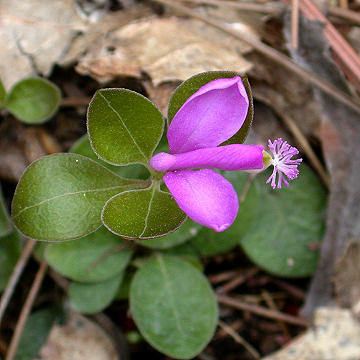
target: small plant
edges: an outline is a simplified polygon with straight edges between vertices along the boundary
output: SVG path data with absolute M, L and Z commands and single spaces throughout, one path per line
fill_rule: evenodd
M 61 96 L 60 91 L 56 85 L 45 79 L 37 77 L 33 77 L 18 81 L 7 93 L 0 80 L 0 109 L 3 108 L 7 109 L 12 115 L 21 121 L 28 124 L 41 124 L 53 116 L 59 107 Z
M 88 109 L 88 135 L 79 140 L 69 153 L 46 156 L 30 165 L 23 175 L 17 187 L 12 204 L 13 221 L 17 228 L 28 237 L 47 242 L 43 255 L 51 267 L 71 280 L 68 296 L 72 307 L 83 313 L 94 313 L 102 310 L 115 299 L 129 298 L 130 312 L 143 337 L 155 348 L 173 358 L 190 359 L 200 353 L 212 338 L 218 322 L 217 298 L 202 271 L 201 257 L 223 253 L 239 244 L 257 265 L 275 274 L 286 276 L 306 276 L 314 272 L 318 253 L 309 245 L 320 241 L 323 230 L 323 215 L 325 207 L 325 192 L 314 174 L 303 164 L 300 178 L 290 187 L 281 192 L 273 189 L 288 185 L 288 180 L 296 179 L 301 159 L 293 159 L 299 152 L 281 139 L 269 143 L 270 154 L 260 145 L 242 145 L 252 123 L 253 113 L 252 97 L 247 79 L 233 72 L 209 72 L 194 76 L 179 86 L 170 100 L 167 123 L 154 104 L 140 94 L 124 89 L 105 89 L 97 91 Z M 248 178 L 247 171 L 258 173 L 239 211 L 239 196 Z M 272 164 L 272 174 L 265 170 Z M 166 140 L 162 135 L 167 124 Z M 271 188 L 265 185 L 267 177 Z

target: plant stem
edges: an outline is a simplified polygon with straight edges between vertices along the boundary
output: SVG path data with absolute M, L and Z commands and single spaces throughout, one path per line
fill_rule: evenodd
M 16 354 L 21 337 L 28 317 L 43 280 L 47 270 L 47 263 L 43 261 L 41 263 L 31 287 L 29 293 L 21 311 L 18 321 L 16 325 L 14 333 L 12 338 L 10 344 L 5 360 L 13 360 Z

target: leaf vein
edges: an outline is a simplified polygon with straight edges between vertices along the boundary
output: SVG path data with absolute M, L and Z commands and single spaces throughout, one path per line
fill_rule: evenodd
M 37 203 L 26 207 L 20 210 L 17 214 L 13 216 L 13 220 L 14 219 L 21 215 L 23 212 L 36 207 L 40 206 L 53 200 L 68 196 L 83 194 L 90 193 L 102 192 L 107 191 L 124 188 L 128 187 L 130 185 L 119 185 L 117 186 L 116 186 L 105 188 L 100 189 L 84 190 L 72 192 L 65 193 L 60 195 L 57 195 L 51 198 L 46 199 Z
M 186 337 L 186 334 L 182 328 L 178 313 L 172 296 L 171 296 L 173 293 L 172 289 L 171 282 L 168 277 L 168 273 L 162 258 L 160 254 L 157 257 L 159 264 L 161 272 L 163 275 L 165 279 L 164 283 L 170 295 L 168 298 L 170 304 L 173 312 L 176 324 L 176 326 L 181 334 L 182 336 Z
M 144 226 L 143 230 L 139 236 L 140 237 L 142 237 L 146 231 L 148 226 L 148 220 L 150 215 L 151 209 L 151 208 L 153 201 L 155 193 L 155 188 L 154 188 L 151 195 L 147 212 L 145 219 Z
M 100 92 L 99 91 L 100 96 L 104 99 L 109 108 L 114 112 L 127 132 L 129 136 L 142 156 L 144 157 L 145 161 L 147 161 L 147 157 L 140 147 L 136 140 L 135 139 L 126 125 L 126 124 L 119 113 L 117 111 L 111 104 L 111 102 Z

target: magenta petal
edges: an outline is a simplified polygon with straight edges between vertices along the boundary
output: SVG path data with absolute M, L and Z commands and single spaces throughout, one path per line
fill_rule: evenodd
M 150 161 L 150 165 L 156 170 L 161 172 L 196 168 L 216 168 L 221 170 L 234 171 L 263 169 L 263 146 L 257 145 L 231 144 L 233 145 L 222 146 L 211 148 L 200 149 L 180 154 L 174 154 L 160 153 L 155 155 Z
M 211 170 L 206 169 L 196 171 L 186 170 L 167 173 L 164 177 L 164 181 L 180 208 L 194 221 L 218 232 L 222 232 L 232 225 L 237 215 L 239 204 L 237 194 L 231 184 L 222 176 Z
M 249 105 L 249 100 L 240 76 L 231 78 L 224 78 L 211 81 L 202 87 L 189 98 L 175 115 L 169 127 L 167 135 L 171 153 L 181 153 L 207 147 L 216 147 L 230 138 L 239 130 L 245 121 Z

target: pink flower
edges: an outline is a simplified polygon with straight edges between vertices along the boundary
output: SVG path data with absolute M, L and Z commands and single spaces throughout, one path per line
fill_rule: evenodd
M 283 184 L 288 184 L 282 173 L 290 179 L 296 178 L 299 160 L 290 160 L 291 156 L 295 154 L 294 149 L 280 139 L 273 143 L 269 142 L 270 148 L 274 155 L 273 159 L 266 153 L 261 145 L 252 145 L 236 144 L 220 146 L 239 131 L 245 121 L 249 105 L 249 100 L 241 78 L 237 76 L 232 78 L 225 78 L 214 80 L 203 86 L 187 100 L 173 118 L 167 133 L 170 153 L 159 153 L 152 157 L 150 164 L 153 169 L 165 173 L 163 180 L 179 206 L 191 219 L 218 232 L 226 230 L 234 221 L 238 213 L 239 205 L 237 194 L 232 185 L 221 175 L 211 169 L 236 171 L 263 170 L 270 164 L 274 165 L 274 171 L 269 180 L 272 186 L 278 174 L 278 188 Z

